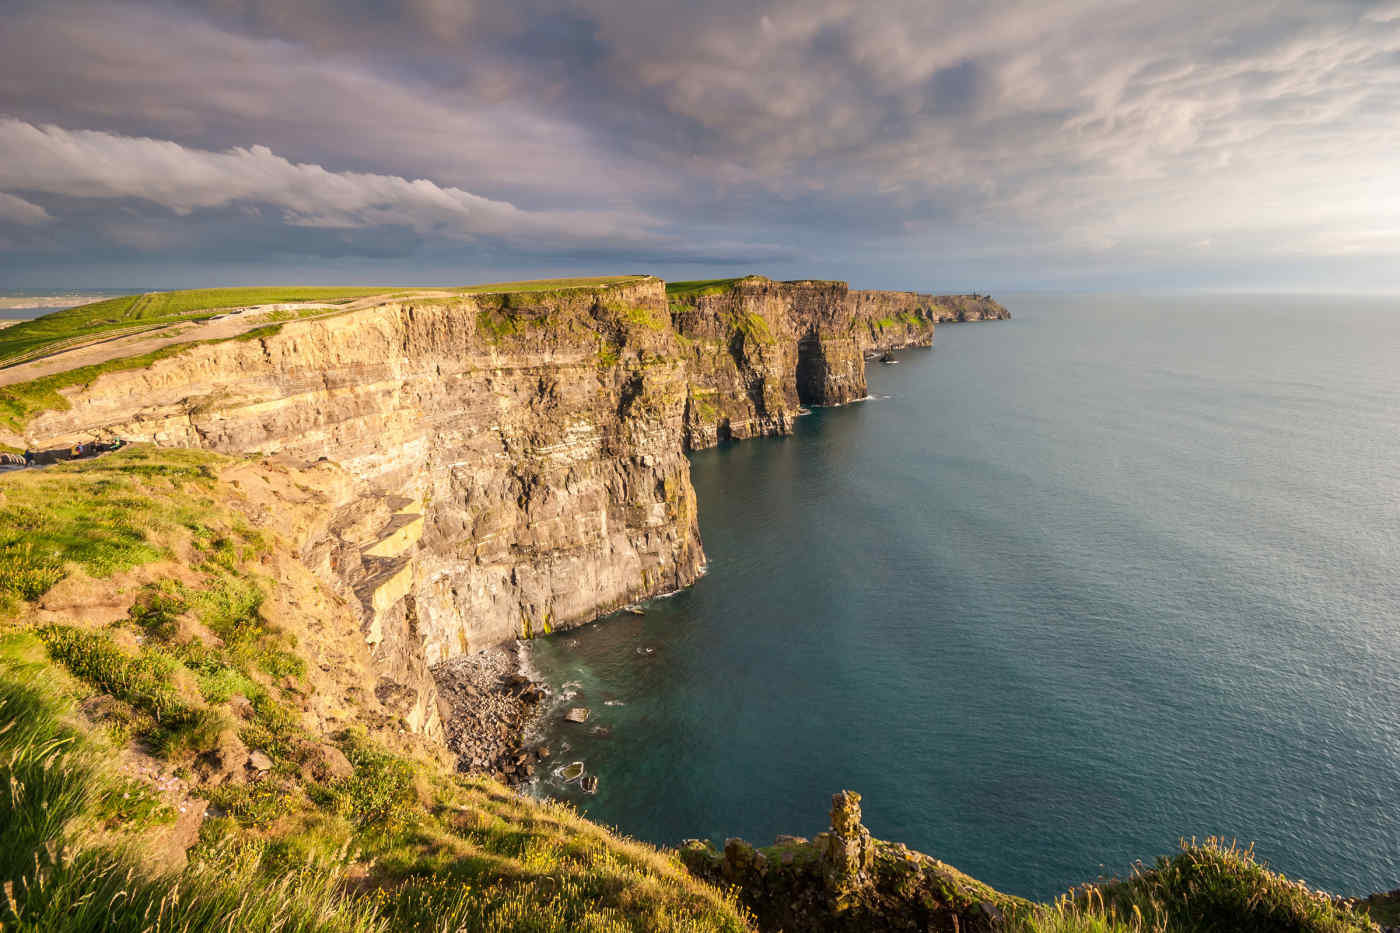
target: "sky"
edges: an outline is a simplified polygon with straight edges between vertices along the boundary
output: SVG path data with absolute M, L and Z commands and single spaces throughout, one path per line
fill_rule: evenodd
M 944 291 L 1186 289 L 1400 291 L 1400 2 L 1016 0 L 220 0 L 0 1 L 0 288 L 181 287 L 222 284 L 454 284 L 559 275 L 649 272 L 680 280 L 760 272 L 776 278 L 844 278 L 859 286 Z

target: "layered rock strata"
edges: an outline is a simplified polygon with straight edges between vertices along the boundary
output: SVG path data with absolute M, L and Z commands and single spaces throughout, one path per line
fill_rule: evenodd
M 687 362 L 689 380 L 685 416 L 686 447 L 699 450 L 726 440 L 789 433 L 793 418 L 804 405 L 839 405 L 866 397 L 865 358 L 871 352 L 932 344 L 934 323 L 1009 318 L 1007 310 L 990 299 L 977 296 L 938 297 L 911 292 L 850 290 L 844 282 L 814 281 L 776 282 L 753 275 L 719 287 L 673 292 L 670 298 L 671 318 Z
M 588 621 L 630 602 L 693 583 L 705 566 L 686 452 L 732 438 L 787 433 L 802 406 L 840 404 L 866 396 L 864 357 L 870 351 L 931 344 L 935 321 L 1006 317 L 990 299 L 850 291 L 843 282 L 776 282 L 751 276 L 712 288 L 672 293 L 654 277 L 584 288 L 394 300 L 331 317 L 285 323 L 276 332 L 194 347 L 142 369 L 111 372 L 84 386 L 63 390 L 69 409 L 40 413 L 13 446 L 44 447 L 108 438 L 340 464 L 350 479 L 302 555 L 360 615 L 364 635 L 389 683 L 381 700 L 417 729 L 437 726 L 430 666 L 474 650 Z

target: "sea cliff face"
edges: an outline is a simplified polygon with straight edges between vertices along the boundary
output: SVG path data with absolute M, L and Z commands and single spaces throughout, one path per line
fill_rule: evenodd
M 342 467 L 351 480 L 327 508 L 323 528 L 305 538 L 304 557 L 360 616 L 363 632 L 389 682 L 384 702 L 399 701 L 408 722 L 425 725 L 436 718 L 428 667 L 471 650 L 578 624 L 641 598 L 687 586 L 703 572 L 704 561 L 686 452 L 728 439 L 787 433 L 802 405 L 840 404 L 866 396 L 865 354 L 931 343 L 935 321 L 1008 316 L 989 299 L 937 299 L 912 293 L 853 292 L 840 282 L 779 283 L 753 276 L 720 287 L 669 294 L 660 279 L 641 279 L 615 285 L 417 300 L 394 300 L 338 316 L 285 323 L 276 333 L 190 348 L 147 368 L 108 373 L 87 386 L 64 390 L 69 409 L 42 413 L 29 424 L 23 443 L 40 448 L 107 437 L 284 458 L 300 466 L 326 458 Z
M 841 405 L 867 396 L 865 362 L 870 353 L 914 346 L 931 346 L 935 322 L 1009 318 L 1007 310 L 988 298 L 971 296 L 937 297 L 910 292 L 850 290 L 844 282 L 816 281 L 775 282 L 757 275 L 716 286 L 673 289 L 670 298 L 671 317 L 686 358 L 689 379 L 685 415 L 685 436 L 688 449 L 703 449 L 725 440 L 788 433 L 802 405 Z

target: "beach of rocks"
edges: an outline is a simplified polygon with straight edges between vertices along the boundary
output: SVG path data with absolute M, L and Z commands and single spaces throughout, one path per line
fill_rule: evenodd
M 458 769 L 465 773 L 482 773 L 513 786 L 530 781 L 551 752 L 546 746 L 526 747 L 525 731 L 543 710 L 548 689 L 524 673 L 523 650 L 518 644 L 446 660 L 432 669 L 443 704 L 448 748 L 458 757 Z

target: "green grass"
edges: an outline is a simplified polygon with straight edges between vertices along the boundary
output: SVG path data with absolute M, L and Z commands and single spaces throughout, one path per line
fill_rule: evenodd
M 1170 933 L 1228 929 L 1242 933 L 1269 933 L 1280 930 L 1338 933 L 1371 929 L 1369 921 L 1352 910 L 1336 905 L 1330 897 L 1272 871 L 1256 859 L 1251 848 L 1211 839 L 1201 843 L 1186 843 L 1177 855 L 1159 858 L 1153 867 L 1136 872 L 1131 878 L 1103 886 L 1103 900 L 1123 915 L 1139 911 L 1149 926 L 1157 924 Z
M 200 707 L 187 701 L 171 685 L 177 663 L 167 655 L 152 651 L 130 654 L 118 647 L 108 633 L 54 624 L 39 629 L 37 633 L 48 649 L 50 656 L 63 665 L 75 676 L 90 683 L 116 698 L 152 715 L 157 722 L 170 726 L 190 725 L 198 721 L 201 713 Z
M 904 311 L 893 317 L 882 318 L 871 321 L 871 326 L 879 330 L 889 329 L 899 326 L 919 328 L 927 323 L 912 311 Z
M 14 609 L 19 602 L 36 600 L 76 567 L 97 578 L 165 557 L 168 550 L 156 541 L 159 536 L 179 529 L 187 533 L 204 527 L 216 468 L 225 458 L 199 451 L 159 451 L 143 447 L 129 447 L 93 460 L 0 474 L 0 614 Z
M 492 782 L 437 773 L 418 763 L 386 752 L 360 735 L 344 740 L 355 773 L 305 796 L 295 781 L 271 780 L 217 788 L 213 797 L 236 815 L 209 820 L 187 868 L 176 874 L 154 873 L 138 860 L 139 845 L 114 849 L 93 832 L 120 823 L 132 832 L 168 821 L 171 813 L 145 789 L 111 769 L 110 749 L 66 721 L 71 705 L 25 635 L 5 638 L 0 663 L 0 779 L 11 789 L 0 797 L 0 926 L 13 931 L 220 931 L 251 930 L 344 931 L 478 930 L 483 931 L 742 931 L 748 927 L 734 902 L 688 876 L 673 858 L 642 845 L 619 840 L 562 805 L 534 803 Z M 350 869 L 357 861 L 362 867 L 352 884 Z
M 1152 867 L 1140 867 L 1131 877 L 1082 888 L 1019 919 L 1021 933 L 1257 933 L 1369 933 L 1376 929 L 1364 913 L 1334 901 L 1330 896 L 1278 874 L 1256 859 L 1252 849 L 1210 838 L 1202 843 L 1184 843 L 1177 854 L 1160 858 Z
M 1130 911 L 1126 917 L 1119 914 L 1117 908 L 1107 906 L 1095 888 L 1077 897 L 1064 897 L 1049 905 L 1037 905 L 1014 920 L 1011 926 L 1012 933 L 1165 933 L 1161 926 L 1148 926 L 1142 917 Z
M 629 327 L 638 327 L 648 330 L 659 331 L 670 328 L 670 319 L 665 314 L 654 312 L 652 308 L 644 304 L 616 301 L 606 301 L 601 303 L 604 310 Z
M 177 876 L 148 872 L 132 853 L 110 845 L 86 845 L 94 831 L 118 825 L 132 832 L 168 816 L 147 790 L 112 772 L 106 761 L 110 752 L 69 723 L 70 704 L 53 685 L 53 679 L 22 638 L 6 638 L 0 663 L 0 782 L 9 789 L 0 796 L 0 877 L 5 895 L 0 901 L 0 927 L 8 931 L 172 931 L 311 930 L 368 931 L 384 929 L 367 905 L 354 905 L 332 876 L 303 868 L 274 881 L 257 875 L 255 868 L 228 862 L 196 864 Z
M 762 315 L 741 309 L 735 311 L 730 320 L 731 332 L 742 334 L 750 342 L 763 345 L 770 345 L 776 342 L 772 335 L 766 319 Z
M 600 341 L 600 345 L 596 355 L 596 363 L 599 370 L 604 371 L 616 366 L 620 359 L 620 349 L 616 344 Z
M 666 283 L 667 297 L 681 299 L 694 298 L 712 295 L 723 294 L 731 290 L 735 284 L 748 277 L 736 277 L 736 278 L 671 282 Z
M 410 826 L 421 809 L 415 788 L 415 772 L 410 762 L 376 748 L 361 732 L 351 732 L 342 738 L 342 744 L 354 768 L 354 773 L 323 787 L 312 788 L 313 797 L 327 810 L 346 819 L 361 830 L 370 830 L 391 836 Z

